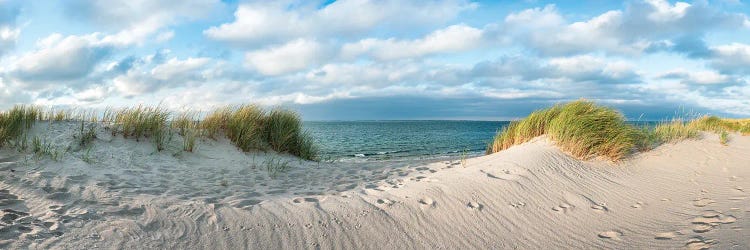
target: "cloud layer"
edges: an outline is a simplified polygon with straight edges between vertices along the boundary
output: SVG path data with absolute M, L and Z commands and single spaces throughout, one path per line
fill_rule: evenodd
M 188 108 L 204 109 L 212 106 L 252 101 L 268 105 L 297 106 L 308 119 L 402 119 L 411 118 L 480 119 L 501 119 L 521 116 L 530 110 L 560 101 L 587 98 L 624 109 L 632 119 L 644 114 L 654 119 L 665 118 L 680 108 L 732 116 L 750 116 L 750 24 L 745 3 L 707 2 L 674 2 L 663 0 L 633 0 L 594 11 L 571 5 L 544 5 L 531 2 L 505 5 L 489 2 L 451 1 L 404 1 L 347 0 L 314 2 L 306 1 L 255 1 L 228 3 L 216 0 L 162 1 L 97 1 L 79 0 L 56 3 L 55 12 L 24 1 L 0 0 L 0 109 L 19 103 L 96 107 L 130 105 L 137 103 L 161 104 L 175 109 Z M 393 110 L 392 118 L 383 110 Z M 426 103 L 440 108 L 425 108 Z

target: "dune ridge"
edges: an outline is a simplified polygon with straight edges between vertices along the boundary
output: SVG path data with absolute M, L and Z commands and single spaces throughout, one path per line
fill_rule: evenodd
M 3 228 L 0 232 L 0 247 L 41 249 L 118 248 L 156 249 L 169 248 L 227 249 L 250 248 L 264 249 L 335 248 L 381 249 L 386 248 L 525 248 L 749 248 L 750 176 L 750 138 L 734 134 L 725 147 L 717 134 L 703 133 L 700 139 L 664 145 L 616 163 L 604 160 L 581 161 L 560 150 L 544 136 L 490 155 L 458 161 L 448 161 L 408 166 L 390 166 L 314 163 L 279 154 L 243 152 L 226 139 L 204 141 L 196 153 L 187 153 L 178 148 L 155 152 L 149 143 L 109 136 L 101 127 L 93 147 L 95 157 L 90 164 L 82 159 L 83 151 L 66 154 L 57 161 L 47 158 L 36 159 L 9 149 L 0 149 L 0 207 Z M 31 133 L 44 136 L 57 145 L 69 143 L 76 129 L 76 123 L 53 123 L 32 128 Z M 274 176 L 263 166 L 271 161 L 288 163 L 289 170 Z

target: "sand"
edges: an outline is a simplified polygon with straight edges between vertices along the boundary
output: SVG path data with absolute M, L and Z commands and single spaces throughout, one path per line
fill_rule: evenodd
M 580 161 L 567 155 L 543 137 L 498 153 L 466 160 L 442 161 L 428 164 L 390 163 L 320 163 L 301 161 L 289 156 L 262 152 L 242 153 L 225 140 L 201 140 L 195 153 L 180 152 L 181 139 L 176 135 L 166 151 L 156 152 L 148 140 L 138 141 L 111 136 L 106 129 L 100 127 L 92 151 L 77 147 L 74 140 L 76 123 L 43 123 L 35 126 L 32 134 L 45 138 L 58 148 L 71 148 L 59 161 L 35 157 L 9 149 L 0 149 L 0 248 L 76 249 L 117 248 L 146 249 L 330 249 L 412 249 L 435 248 L 462 249 L 510 248 L 534 249 L 557 248 L 635 248 L 750 249 L 750 144 L 750 138 L 734 134 L 726 147 L 720 144 L 717 135 L 706 133 L 702 139 L 665 145 L 617 163 L 600 160 Z M 270 177 L 266 167 L 270 161 L 289 164 L 289 171 Z

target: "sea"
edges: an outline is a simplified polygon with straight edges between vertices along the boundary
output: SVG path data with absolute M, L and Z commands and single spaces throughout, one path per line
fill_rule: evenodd
M 506 121 L 420 121 L 307 121 L 302 125 L 313 137 L 319 148 L 321 160 L 328 161 L 358 162 L 365 161 L 405 161 L 418 160 L 423 161 L 460 158 L 484 154 L 488 143 L 491 142 L 496 133 L 510 122 Z
M 510 121 L 464 121 L 442 120 L 425 120 L 393 121 L 310 121 L 304 122 L 303 126 L 313 137 L 319 148 L 320 158 L 325 161 L 348 162 L 395 161 L 431 161 L 450 160 L 481 155 L 485 153 L 486 148 L 498 131 L 508 125 Z M 639 126 L 652 126 L 657 122 L 643 121 L 633 121 L 632 124 Z

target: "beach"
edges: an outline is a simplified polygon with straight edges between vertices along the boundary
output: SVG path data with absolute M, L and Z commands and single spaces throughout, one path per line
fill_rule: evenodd
M 472 158 L 411 165 L 379 167 L 357 163 L 333 163 L 306 161 L 288 155 L 269 152 L 242 152 L 225 139 L 202 139 L 194 153 L 181 152 L 180 148 L 157 151 L 147 139 L 138 141 L 110 135 L 105 128 L 99 127 L 92 152 L 73 149 L 58 160 L 34 158 L 9 148 L 0 149 L 0 191 L 3 229 L 0 233 L 0 247 L 11 249 L 112 249 L 414 249 L 437 248 L 450 249 L 633 248 L 750 249 L 748 229 L 750 223 L 750 137 L 734 133 L 724 146 L 717 134 L 704 132 L 699 139 L 664 144 L 650 151 L 638 153 L 616 162 L 603 158 L 580 160 L 561 150 L 544 135 L 494 154 Z M 81 124 L 75 122 L 38 123 L 29 133 L 49 138 L 49 143 L 63 147 Z M 285 164 L 286 171 L 275 173 L 268 169 Z

